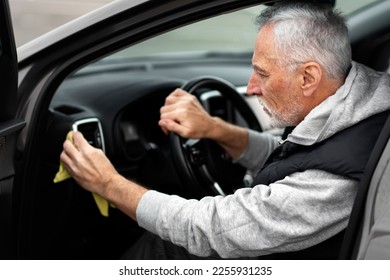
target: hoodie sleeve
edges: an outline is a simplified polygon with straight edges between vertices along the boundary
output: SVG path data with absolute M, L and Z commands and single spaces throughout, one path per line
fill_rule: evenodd
M 279 144 L 280 137 L 277 137 L 271 134 L 262 132 L 262 133 L 248 129 L 249 133 L 248 143 L 246 148 L 243 153 L 236 161 L 237 162 L 246 168 L 253 171 L 255 175 L 263 165 L 270 154 Z
M 327 239 L 336 234 L 346 227 L 356 192 L 356 182 L 345 178 L 317 170 L 308 170 L 303 172 L 296 173 L 270 185 L 258 185 L 253 188 L 240 189 L 232 195 L 226 196 L 206 197 L 200 200 L 187 200 L 174 195 L 167 195 L 154 191 L 149 191 L 145 193 L 137 208 L 137 219 L 140 226 L 158 235 L 163 239 L 185 248 L 191 253 L 200 256 L 208 256 L 216 254 L 224 258 L 251 257 L 280 252 L 299 250 L 310 247 Z

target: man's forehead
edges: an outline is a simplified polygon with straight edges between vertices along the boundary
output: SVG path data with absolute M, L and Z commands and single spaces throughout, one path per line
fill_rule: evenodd
M 280 60 L 280 56 L 275 46 L 272 26 L 268 25 L 266 25 L 260 29 L 258 34 L 256 40 L 253 56 L 253 59 L 259 60 L 258 59 L 266 60 L 272 63 L 277 62 L 275 61 Z
M 256 48 L 253 55 L 252 60 L 252 64 L 255 66 L 262 68 L 268 68 L 266 67 L 274 64 L 281 61 L 279 60 L 283 59 L 271 50 L 257 50 L 257 48 Z

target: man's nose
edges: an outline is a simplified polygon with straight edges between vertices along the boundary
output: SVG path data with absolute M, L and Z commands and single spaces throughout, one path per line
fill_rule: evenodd
M 249 79 L 247 87 L 247 94 L 251 96 L 254 95 L 260 95 L 261 93 L 260 87 L 260 83 L 257 78 L 256 80 L 256 75 L 253 71 Z

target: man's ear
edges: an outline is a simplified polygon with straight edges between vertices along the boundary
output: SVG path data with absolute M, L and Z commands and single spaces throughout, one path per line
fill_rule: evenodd
M 321 67 L 318 63 L 314 62 L 308 62 L 302 65 L 302 77 L 301 88 L 304 95 L 304 96 L 308 97 L 312 95 L 315 92 L 319 85 L 321 81 L 323 72 Z

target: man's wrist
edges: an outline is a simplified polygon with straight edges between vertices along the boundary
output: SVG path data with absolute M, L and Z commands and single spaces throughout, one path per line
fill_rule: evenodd
M 238 158 L 242 153 L 244 151 L 247 144 L 249 135 L 248 134 L 248 129 L 240 127 L 227 122 L 217 117 L 213 117 L 215 123 L 212 130 L 212 135 L 211 139 L 215 141 L 221 146 L 222 146 L 227 153 L 234 159 Z
M 209 130 L 210 134 L 207 138 L 208 138 L 217 142 L 218 142 L 224 139 L 225 138 L 224 136 L 226 133 L 226 122 L 220 118 L 218 117 L 212 117 L 212 121 L 213 123 L 211 127 L 213 128 Z
M 103 196 L 105 198 L 110 202 L 133 219 L 136 220 L 136 210 L 139 203 L 144 193 L 149 190 L 127 179 L 121 175 L 117 173 L 112 176 L 112 177 L 106 185 L 104 189 Z

